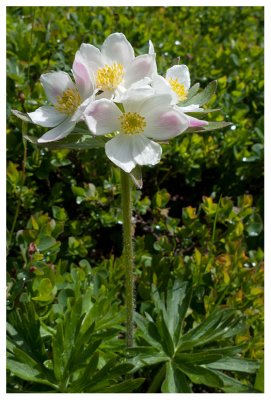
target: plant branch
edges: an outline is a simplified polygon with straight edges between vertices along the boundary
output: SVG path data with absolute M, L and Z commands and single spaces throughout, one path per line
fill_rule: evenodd
M 132 202 L 131 181 L 129 175 L 125 172 L 121 170 L 121 194 L 122 204 L 123 226 L 123 255 L 125 270 L 126 298 L 126 308 L 127 312 L 126 327 L 126 342 L 128 348 L 133 346 L 134 326 L 133 318 L 134 310 L 134 279 L 133 272 L 134 274 L 133 245 L 132 241 L 133 237 L 132 212 Z

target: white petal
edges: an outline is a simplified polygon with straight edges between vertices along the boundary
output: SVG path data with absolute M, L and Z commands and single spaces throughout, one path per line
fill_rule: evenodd
M 158 108 L 160 109 L 164 107 L 168 108 L 171 103 L 172 98 L 170 94 L 156 94 L 152 96 L 145 99 L 142 103 L 140 111 L 141 115 L 147 117 L 149 113 L 153 113 L 154 110 Z
M 85 64 L 89 69 L 90 72 L 91 70 L 94 74 L 98 68 L 102 68 L 104 66 L 104 62 L 103 57 L 99 49 L 92 45 L 83 43 L 80 47 L 80 53 L 83 60 Z
M 58 100 L 58 96 L 62 96 L 63 92 L 69 88 L 74 88 L 75 86 L 70 77 L 67 73 L 60 71 L 56 72 L 54 72 L 41 75 L 40 79 L 46 93 L 48 99 L 52 104 L 56 104 Z
M 166 77 L 167 80 L 172 79 L 177 79 L 179 83 L 184 85 L 184 87 L 188 92 L 188 90 L 190 87 L 190 76 L 188 67 L 185 65 L 175 65 L 167 70 Z
M 75 125 L 70 119 L 66 119 L 65 121 L 60 124 L 56 127 L 50 130 L 38 139 L 38 143 L 43 143 L 55 141 L 59 140 L 67 136 L 73 129 Z
M 147 137 L 152 138 L 158 140 L 164 140 L 169 139 L 176 136 L 185 131 L 188 127 L 189 122 L 187 116 L 172 107 L 165 108 L 161 108 L 155 110 L 146 117 L 146 127 L 144 133 Z
M 134 52 L 133 48 L 129 42 L 126 38 L 124 34 L 120 33 L 113 33 L 107 37 L 102 46 L 101 51 L 102 55 L 106 57 L 108 61 L 116 62 L 122 64 L 125 68 L 131 63 L 134 58 Z
M 156 55 L 153 44 L 151 40 L 149 40 L 149 52 L 147 53 L 152 54 Z M 157 65 L 155 61 L 155 64 L 152 77 L 155 77 L 153 76 L 157 75 Z
M 55 127 L 67 118 L 67 116 L 62 113 L 61 113 L 51 106 L 43 106 L 33 111 L 35 112 L 28 113 L 29 116 L 33 122 L 34 123 L 44 127 Z
M 96 95 L 96 100 L 104 99 L 113 100 L 114 97 L 114 101 L 119 102 L 118 100 L 115 100 L 115 96 L 114 92 L 113 92 L 110 90 L 106 90 L 100 93 L 101 94 Z
M 95 135 L 102 135 L 116 131 L 120 129 L 120 123 L 119 118 L 122 114 L 118 107 L 112 101 L 105 99 L 100 99 L 102 100 L 97 100 L 88 105 L 84 113 L 84 117 L 90 131 Z
M 105 152 L 108 158 L 115 164 L 121 168 L 127 173 L 131 172 L 136 165 L 136 163 L 133 158 L 133 143 L 131 135 L 125 135 L 119 134 L 105 144 Z
M 172 95 L 172 90 L 170 85 L 167 80 L 160 75 L 156 75 L 155 77 L 154 75 L 152 82 L 152 86 L 157 94 L 161 94 L 165 93 L 171 95 Z
M 72 116 L 71 119 L 72 122 L 78 122 L 81 118 L 82 120 L 82 116 L 86 108 L 90 103 L 94 101 L 95 97 L 94 93 L 93 95 L 88 98 L 80 105 Z
M 204 110 L 203 108 L 199 107 L 199 105 L 192 104 L 188 106 L 184 106 L 182 107 L 178 106 L 178 109 L 183 112 L 185 113 L 186 112 L 199 112 Z
M 127 112 L 136 112 L 140 111 L 141 108 L 143 103 L 147 98 L 155 96 L 154 95 L 154 89 L 147 85 L 138 88 L 134 87 L 129 88 L 121 97 L 120 100 L 123 104 L 126 113 Z
M 198 127 L 207 126 L 208 124 L 208 122 L 204 120 L 202 120 L 189 116 L 187 116 L 189 124 L 189 127 Z
M 152 80 L 150 77 L 144 77 L 144 78 L 134 83 L 130 86 L 128 90 L 131 88 L 132 89 L 138 89 L 144 87 L 142 88 L 146 87 L 150 87 L 149 85 L 151 84 Z
M 156 95 L 153 89 L 148 87 L 141 90 L 139 89 L 127 89 L 128 96 L 123 98 L 123 103 L 125 112 L 137 112 L 142 116 L 147 117 L 149 113 L 152 113 L 157 107 L 161 108 L 169 106 L 171 101 L 171 96 L 166 94 Z
M 95 87 L 95 84 L 94 79 L 92 75 L 89 71 L 79 51 L 77 51 L 73 65 L 73 73 L 75 80 L 77 86 L 79 91 L 82 98 L 85 99 L 91 95 L 94 91 Z
M 132 137 L 133 141 L 133 148 L 132 152 L 133 158 L 136 163 L 140 165 L 154 165 L 158 163 L 160 161 L 162 153 L 162 149 L 160 145 L 150 140 L 144 136 L 142 135 L 136 135 Z
M 149 40 L 149 54 L 155 54 L 154 46 L 151 40 Z
M 146 55 L 141 55 L 135 58 L 128 68 L 127 68 L 124 80 L 125 87 L 129 88 L 128 87 L 135 82 L 136 82 L 146 77 L 151 77 L 153 73 L 155 70 L 155 55 L 153 54 L 144 54 Z

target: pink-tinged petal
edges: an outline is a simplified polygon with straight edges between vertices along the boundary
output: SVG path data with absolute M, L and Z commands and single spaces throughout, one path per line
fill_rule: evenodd
M 134 57 L 134 52 L 133 48 L 129 42 L 126 38 L 124 34 L 120 33 L 113 33 L 107 37 L 102 46 L 101 51 L 102 55 L 106 58 L 108 63 L 116 62 L 122 64 L 125 68 L 133 61 Z
M 105 144 L 105 152 L 108 158 L 116 165 L 129 174 L 136 165 L 136 163 L 133 158 L 133 141 L 131 135 L 125 135 L 119 134 Z
M 196 118 L 189 116 L 187 116 L 189 123 L 189 127 L 198 127 L 207 126 L 208 124 L 208 122 L 204 120 L 200 120 Z
M 48 106 L 43 106 L 28 114 L 28 115 L 31 118 L 32 122 L 38 125 L 45 127 L 54 127 L 58 125 L 62 122 L 68 117 L 62 113 L 58 112 L 54 107 Z
M 153 54 L 144 54 L 146 55 L 141 55 L 135 58 L 131 64 L 127 67 L 126 72 L 124 79 L 124 84 L 127 88 L 134 83 L 146 77 L 150 77 L 152 76 L 154 71 L 155 71 L 155 55 Z
M 83 43 L 82 45 L 81 43 L 80 49 L 79 51 L 83 62 L 88 69 L 90 74 L 95 74 L 98 68 L 102 68 L 104 66 L 104 62 L 103 57 L 99 49 L 92 45 Z
M 88 127 L 91 132 L 95 135 L 105 135 L 105 134 L 120 130 L 120 122 L 119 118 L 122 114 L 116 104 L 109 100 L 105 99 L 100 99 L 102 100 L 97 100 L 89 104 L 84 113 L 84 117 Z
M 162 149 L 160 145 L 150 140 L 146 137 L 143 135 L 136 135 L 131 138 L 133 141 L 133 146 L 132 153 L 134 161 L 139 165 L 154 165 L 158 163 L 160 161 L 162 153 Z
M 69 88 L 73 89 L 75 86 L 70 77 L 67 73 L 60 71 L 56 72 L 48 73 L 41 75 L 40 79 L 46 93 L 48 99 L 52 104 L 56 104 L 58 101 L 58 96 L 62 96 L 63 92 Z
M 188 120 L 187 116 L 180 112 L 176 109 L 172 108 L 161 108 L 153 111 L 146 119 L 146 127 L 144 131 L 144 135 L 150 138 L 158 140 L 166 140 L 174 137 L 185 131 L 188 127 Z
M 86 66 L 82 57 L 81 56 L 80 52 L 77 52 L 75 58 L 73 65 L 73 73 L 75 80 L 77 86 L 82 99 L 86 99 L 88 97 L 94 92 L 95 86 L 94 80 L 90 74 L 87 67 Z
M 38 143 L 45 143 L 55 141 L 62 139 L 68 135 L 70 133 L 71 133 L 75 126 L 75 123 L 71 122 L 70 118 L 65 120 L 65 121 L 60 124 L 56 127 L 50 130 L 38 139 Z
M 175 80 L 176 78 L 179 83 L 184 85 L 185 90 L 189 91 L 188 90 L 190 87 L 190 76 L 188 67 L 185 65 L 175 65 L 167 70 L 166 77 L 167 80 L 171 79 Z

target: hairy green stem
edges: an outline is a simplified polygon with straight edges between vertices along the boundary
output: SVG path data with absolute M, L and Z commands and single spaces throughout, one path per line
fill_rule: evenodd
M 134 306 L 134 278 L 133 273 L 134 269 L 133 250 L 133 245 L 132 241 L 133 237 L 132 212 L 132 202 L 131 181 L 129 175 L 121 169 L 121 192 L 122 204 L 123 226 L 123 256 L 125 268 L 126 299 L 126 310 L 127 314 L 126 319 L 126 343 L 128 348 L 133 346 L 134 324 L 133 320 Z

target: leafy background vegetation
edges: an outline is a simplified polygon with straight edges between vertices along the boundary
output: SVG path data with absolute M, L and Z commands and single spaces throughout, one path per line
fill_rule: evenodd
M 7 105 L 8 127 L 7 135 L 8 257 L 7 299 L 8 315 L 8 392 L 244 392 L 263 391 L 263 249 L 263 7 L 7 7 Z M 158 166 L 143 169 L 143 190 L 134 190 L 134 204 L 137 305 L 136 347 L 127 355 L 124 350 L 124 299 L 119 174 L 106 158 L 103 149 L 76 151 L 68 149 L 52 150 L 38 148 L 23 139 L 23 133 L 40 136 L 45 128 L 23 124 L 11 114 L 11 109 L 30 112 L 44 103 L 45 95 L 39 81 L 40 74 L 53 70 L 70 71 L 75 53 L 82 41 L 99 46 L 111 32 L 123 32 L 139 54 L 147 51 L 149 38 L 153 41 L 157 54 L 158 71 L 162 73 L 179 61 L 189 66 L 192 83 L 199 82 L 203 88 L 211 80 L 218 80 L 218 91 L 209 104 L 210 108 L 222 107 L 225 121 L 231 121 L 232 125 L 226 129 L 208 133 L 185 133 L 163 147 L 163 158 Z M 219 121 L 220 115 L 213 113 L 210 119 Z

